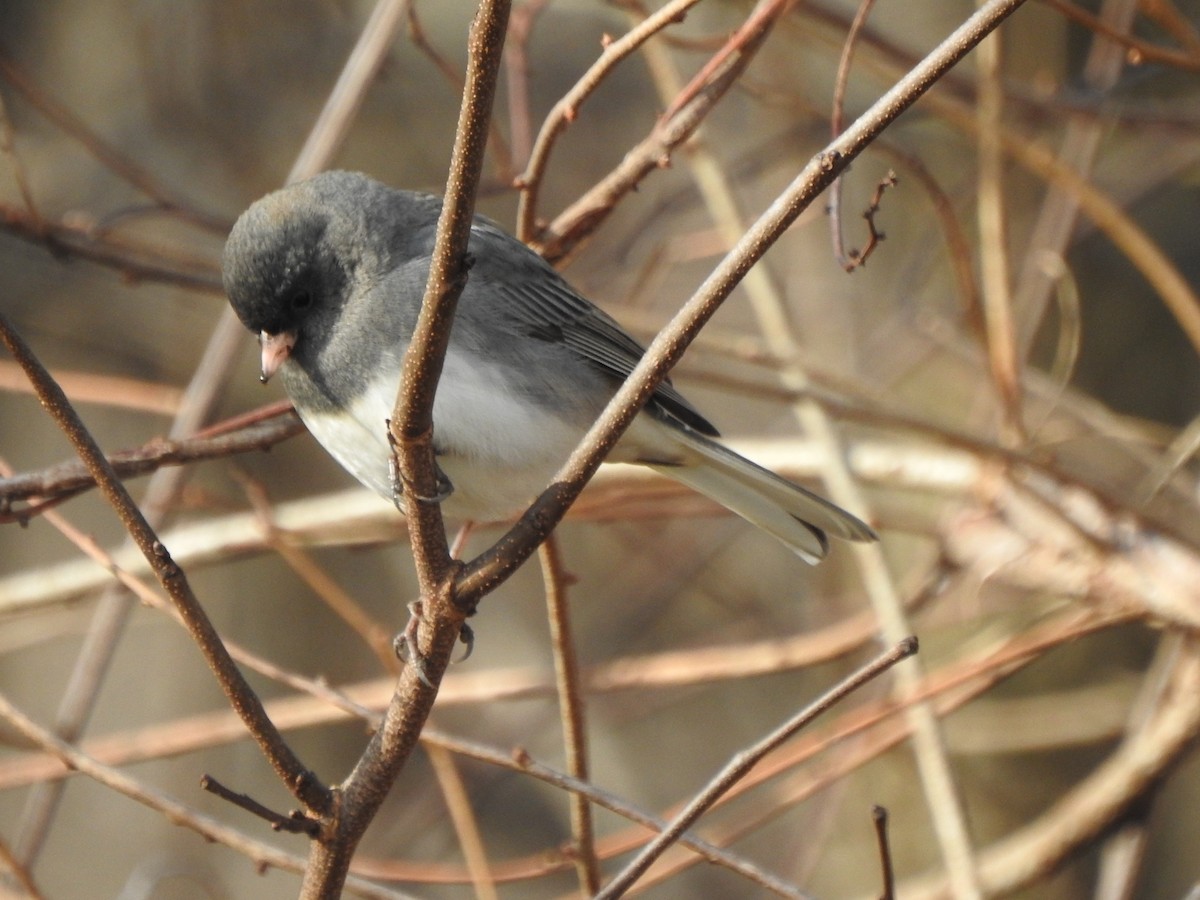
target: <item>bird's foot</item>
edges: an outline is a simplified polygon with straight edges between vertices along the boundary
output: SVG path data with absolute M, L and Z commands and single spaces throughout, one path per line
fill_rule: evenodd
M 408 604 L 410 617 L 405 627 L 394 639 L 393 644 L 397 657 L 406 664 L 412 666 L 420 681 L 432 689 L 433 685 L 428 676 L 425 657 L 420 652 L 418 642 L 418 633 L 423 617 L 423 604 L 418 600 Z M 474 630 L 465 622 L 460 626 L 459 640 L 466 648 L 462 656 L 453 662 L 465 662 L 472 655 L 475 642 Z
M 417 493 L 406 480 L 399 467 L 396 449 L 396 438 L 391 429 L 391 423 L 388 419 L 386 431 L 391 452 L 389 456 L 388 471 L 392 502 L 397 509 L 403 512 L 405 499 L 411 497 L 422 503 L 442 503 L 454 493 L 454 485 L 435 460 L 435 492 L 431 497 Z

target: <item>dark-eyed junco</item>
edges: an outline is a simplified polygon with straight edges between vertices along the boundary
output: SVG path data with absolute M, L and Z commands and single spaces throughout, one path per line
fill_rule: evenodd
M 234 225 L 223 254 L 224 285 L 238 317 L 261 338 L 263 380 L 278 370 L 299 414 L 324 448 L 358 480 L 388 499 L 393 498 L 386 421 L 393 412 L 403 359 L 424 293 L 441 201 L 431 196 L 391 189 L 360 174 L 331 171 L 268 195 L 251 206 Z M 485 218 L 476 218 L 471 231 L 469 279 L 460 299 L 434 407 L 434 443 L 439 466 L 451 484 L 443 509 L 451 516 L 489 520 L 520 512 L 548 483 L 644 351 L 611 317 L 580 295 L 539 256 Z M 669 383 L 662 383 L 609 456 L 611 460 L 646 465 L 697 490 L 776 537 L 808 562 L 817 562 L 827 551 L 826 533 L 856 541 L 875 539 L 872 529 L 842 509 L 742 457 L 713 440 L 718 431 Z

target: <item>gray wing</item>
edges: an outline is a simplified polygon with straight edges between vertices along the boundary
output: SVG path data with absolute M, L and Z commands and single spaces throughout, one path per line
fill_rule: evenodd
M 506 315 L 519 322 L 531 337 L 566 346 L 603 373 L 620 382 L 628 377 L 646 350 L 614 320 L 591 302 L 574 291 L 562 277 L 538 255 L 488 221 L 480 219 L 473 227 L 471 250 L 475 257 L 471 275 L 488 281 L 497 302 L 505 303 Z M 647 407 L 655 416 L 674 419 L 703 434 L 716 437 L 719 432 L 667 380 L 658 386 Z

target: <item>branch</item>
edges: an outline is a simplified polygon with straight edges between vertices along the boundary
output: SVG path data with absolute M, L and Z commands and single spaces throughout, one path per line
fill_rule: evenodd
M 0 719 L 23 737 L 59 760 L 69 770 L 83 774 L 97 782 L 162 814 L 167 820 L 192 830 L 209 841 L 232 849 L 262 868 L 270 867 L 297 873 L 301 871 L 302 863 L 297 857 L 250 838 L 209 817 L 201 815 L 185 804 L 161 792 L 143 785 L 122 772 L 100 763 L 29 719 L 4 696 L 0 694 Z M 407 895 L 374 885 L 361 879 L 354 879 L 347 887 L 347 893 L 376 900 L 406 900 Z
M 483 0 L 470 30 L 467 78 L 445 199 L 439 222 L 428 284 L 416 328 L 405 356 L 404 369 L 389 433 L 395 447 L 398 478 L 403 489 L 424 614 L 416 648 L 423 665 L 405 667 L 382 723 L 353 771 L 340 787 L 336 814 L 313 849 L 301 894 L 304 898 L 333 897 L 345 880 L 355 848 L 417 742 L 436 695 L 436 690 L 467 614 L 453 591 L 452 566 L 438 502 L 425 500 L 437 494 L 438 476 L 432 443 L 432 408 L 456 305 L 468 272 L 467 246 L 473 217 L 474 196 L 482 169 L 492 103 L 509 13 L 508 0 Z
M 619 199 L 636 189 L 641 180 L 651 172 L 668 165 L 672 152 L 692 135 L 720 100 L 744 72 L 769 34 L 777 16 L 756 16 L 752 13 L 753 27 L 744 26 L 714 57 L 696 80 L 689 84 L 644 140 L 625 154 L 620 164 L 544 229 L 540 240 L 531 245 L 552 263 L 564 259 L 579 242 L 598 227 L 610 213 Z
M 527 244 L 541 239 L 544 235 L 536 233 L 536 209 L 539 192 L 552 149 L 558 138 L 575 119 L 580 107 L 619 63 L 652 37 L 670 25 L 682 21 L 686 13 L 699 0 L 672 0 L 619 39 L 606 44 L 600 57 L 564 96 L 555 105 L 547 116 L 538 134 L 525 170 L 517 180 L 521 191 L 517 215 L 517 236 Z
M 613 900 L 625 893 L 661 854 L 669 847 L 710 807 L 728 791 L 768 754 L 842 699 L 885 672 L 897 663 L 917 652 L 917 639 L 911 636 L 865 665 L 767 736 L 734 757 L 711 781 L 637 857 L 596 895 L 597 900 Z
M 819 195 L 895 118 L 907 109 L 1007 16 L 1020 7 L 1025 0 L 990 0 L 917 65 L 836 140 L 814 158 L 739 241 L 666 328 L 653 341 L 644 356 L 548 488 L 495 546 L 467 565 L 459 578 L 459 602 L 470 603 L 501 582 L 521 565 L 559 521 L 637 413 L 701 329 L 755 263 Z
M 287 404 L 265 411 L 271 418 L 230 430 L 216 426 L 192 437 L 180 440 L 156 438 L 139 447 L 112 453 L 107 458 L 116 476 L 122 480 L 151 473 L 161 468 L 236 455 L 256 450 L 265 450 L 304 431 L 303 425 Z M 95 486 L 95 477 L 81 460 L 70 460 L 44 469 L 0 478 L 0 523 L 17 521 L 23 524 L 46 509 Z M 17 510 L 12 509 L 13 502 L 36 499 L 42 502 Z M 256 418 L 263 413 L 257 410 Z
M 29 377 L 43 406 L 66 435 L 172 600 L 230 702 L 251 732 L 276 771 L 299 800 L 318 813 L 327 812 L 330 801 L 329 791 L 302 765 L 268 717 L 260 700 L 245 680 L 192 591 L 185 574 L 177 565 L 121 482 L 66 396 L 5 317 L 0 314 L 0 338 Z

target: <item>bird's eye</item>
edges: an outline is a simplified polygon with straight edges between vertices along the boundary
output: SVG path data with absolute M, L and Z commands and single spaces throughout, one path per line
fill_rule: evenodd
M 312 304 L 312 296 L 310 292 L 306 291 L 299 291 L 291 297 L 290 305 L 292 310 L 298 312 L 308 309 Z

